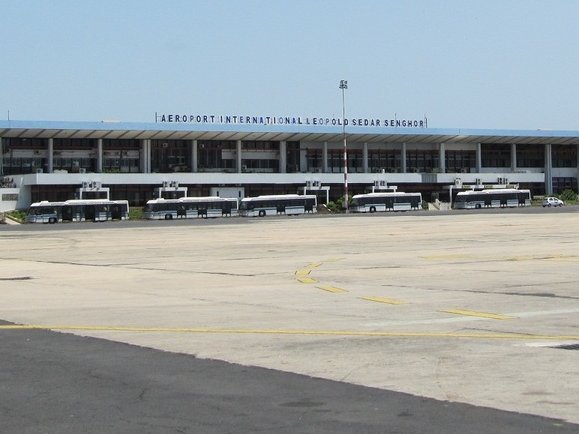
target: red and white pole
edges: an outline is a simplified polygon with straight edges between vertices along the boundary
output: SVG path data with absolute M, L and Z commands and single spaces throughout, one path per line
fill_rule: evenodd
M 346 80 L 341 80 L 339 88 L 342 90 L 342 127 L 344 150 L 343 154 L 344 172 L 344 207 L 347 214 L 348 210 L 349 204 L 348 183 L 348 163 L 347 146 L 347 142 L 345 128 L 346 119 L 345 118 L 345 91 L 348 87 Z

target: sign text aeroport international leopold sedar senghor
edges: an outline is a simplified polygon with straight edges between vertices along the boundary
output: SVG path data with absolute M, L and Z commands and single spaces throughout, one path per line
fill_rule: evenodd
M 155 113 L 155 122 L 168 123 L 193 124 L 226 124 L 269 125 L 292 125 L 315 126 L 339 126 L 380 127 L 395 128 L 399 127 L 410 128 L 427 128 L 427 118 L 422 119 L 372 118 L 351 118 L 343 120 L 341 118 L 317 117 L 287 116 L 264 116 L 228 115 L 184 114 L 161 114 Z

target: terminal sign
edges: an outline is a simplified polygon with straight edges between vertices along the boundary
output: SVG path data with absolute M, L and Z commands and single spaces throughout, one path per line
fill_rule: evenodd
M 163 114 L 155 113 L 155 122 L 166 123 L 193 124 L 250 125 L 287 125 L 310 126 L 344 126 L 367 127 L 406 128 L 427 128 L 427 118 L 420 119 L 376 118 L 349 118 L 342 120 L 341 118 L 319 117 L 284 116 L 211 115 L 203 114 Z

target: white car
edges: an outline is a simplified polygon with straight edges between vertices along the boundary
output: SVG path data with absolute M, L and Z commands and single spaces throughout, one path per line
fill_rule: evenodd
M 542 206 L 545 207 L 560 207 L 564 205 L 564 201 L 561 200 L 555 197 L 546 197 L 543 199 Z

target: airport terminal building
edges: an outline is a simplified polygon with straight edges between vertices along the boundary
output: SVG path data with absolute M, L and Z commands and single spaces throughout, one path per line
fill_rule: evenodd
M 0 120 L 0 211 L 27 207 L 30 203 L 43 200 L 62 201 L 95 192 L 106 192 L 111 199 L 126 199 L 134 206 L 141 206 L 163 191 L 185 192 L 189 196 L 250 197 L 264 194 L 319 193 L 321 202 L 337 199 L 344 194 L 344 148 L 347 148 L 348 186 L 350 195 L 394 184 L 402 191 L 420 192 L 426 200 L 437 197 L 443 200 L 450 187 L 515 184 L 531 190 L 534 195 L 557 193 L 569 188 L 577 191 L 579 172 L 579 131 L 438 129 L 427 127 L 425 122 L 409 120 L 348 119 L 345 126 L 337 119 L 289 117 L 161 115 L 152 123 L 23 121 Z

